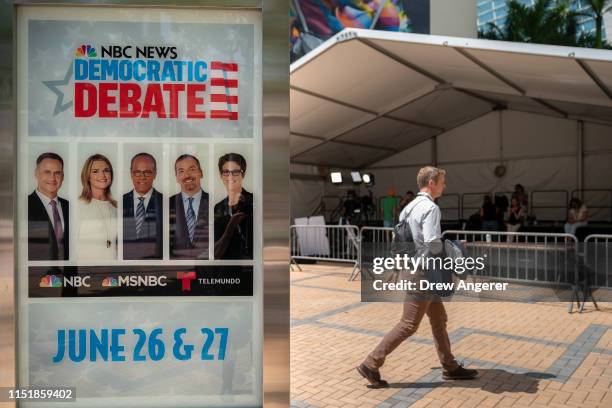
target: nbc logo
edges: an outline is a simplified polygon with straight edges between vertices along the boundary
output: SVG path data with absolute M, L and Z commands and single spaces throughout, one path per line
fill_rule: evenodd
M 118 287 L 119 285 L 118 280 L 112 277 L 107 277 L 103 280 L 102 285 L 102 287 Z
M 61 281 L 57 276 L 53 275 L 48 275 L 43 277 L 42 277 L 40 282 L 39 287 L 43 288 L 44 287 L 62 287 L 63 285 Z
M 97 53 L 95 49 L 95 48 L 90 45 L 82 44 L 84 45 L 82 45 L 76 49 L 75 56 L 78 57 L 83 57 L 88 56 L 86 57 L 92 58 L 97 57 Z

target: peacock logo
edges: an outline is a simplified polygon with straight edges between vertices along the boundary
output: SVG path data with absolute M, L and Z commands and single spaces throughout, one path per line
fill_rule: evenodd
M 44 287 L 62 287 L 62 283 L 60 279 L 57 276 L 53 275 L 48 275 L 43 277 L 42 277 L 40 281 L 39 287 L 43 288 Z
M 103 280 L 102 285 L 102 287 L 115 287 L 119 286 L 117 279 L 112 277 L 107 277 Z
M 97 53 L 95 49 L 95 48 L 90 45 L 82 44 L 84 45 L 82 45 L 76 49 L 75 56 L 78 57 L 87 57 L 92 58 L 97 57 Z

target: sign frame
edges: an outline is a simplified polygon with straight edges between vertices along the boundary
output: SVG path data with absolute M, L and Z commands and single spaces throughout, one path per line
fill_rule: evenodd
M 17 63 L 14 57 L 16 53 L 16 8 L 22 5 L 72 6 L 201 8 L 231 10 L 256 10 L 261 13 L 263 30 L 262 35 L 262 153 L 267 159 L 262 162 L 263 208 L 262 234 L 263 290 L 263 371 L 262 375 L 263 403 L 267 406 L 289 406 L 289 175 L 289 58 L 287 46 L 288 22 L 288 3 L 283 1 L 245 0 L 213 1 L 209 0 L 167 1 L 128 2 L 112 0 L 101 3 L 87 0 L 33 1 L 18 1 L 2 7 L 10 19 L 0 22 L 3 33 L 8 32 L 8 37 L 0 38 L 0 43 L 8 48 L 8 54 L 13 56 L 7 71 L 0 71 L 0 78 L 9 83 L 8 91 L 0 92 L 0 116 L 10 119 L 0 121 L 0 142 L 7 147 L 0 154 L 0 165 L 4 171 L 4 179 L 0 187 L 0 193 L 6 204 L 0 206 L 0 222 L 7 226 L 0 231 L 0 259 L 5 266 L 0 273 L 0 298 L 4 299 L 0 314 L 0 344 L 14 353 L 3 353 L 0 375 L 0 386 L 16 387 L 17 370 L 16 359 L 19 352 L 16 328 L 18 317 L 16 312 L 17 294 L 15 285 L 17 269 L 17 231 L 16 214 L 17 168 L 14 156 L 17 151 L 17 100 L 16 87 Z M 10 402 L 1 406 L 16 406 Z

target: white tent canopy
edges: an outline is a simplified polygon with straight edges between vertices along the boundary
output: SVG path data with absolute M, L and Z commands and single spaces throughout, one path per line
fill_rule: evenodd
M 319 166 L 364 169 L 439 135 L 444 134 L 485 117 L 495 111 L 516 111 L 600 126 L 612 126 L 612 51 L 401 33 L 352 29 L 341 32 L 291 66 L 291 147 L 293 163 Z M 421 162 L 430 162 L 429 157 Z

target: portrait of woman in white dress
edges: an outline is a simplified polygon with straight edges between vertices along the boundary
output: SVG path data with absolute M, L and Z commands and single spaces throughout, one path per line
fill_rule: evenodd
M 109 159 L 100 154 L 94 154 L 85 161 L 81 173 L 82 191 L 77 204 L 78 217 L 76 247 L 76 256 L 78 260 L 117 260 L 117 203 L 111 195 L 111 187 L 113 180 L 113 169 Z

